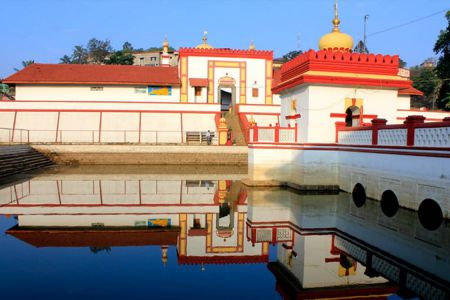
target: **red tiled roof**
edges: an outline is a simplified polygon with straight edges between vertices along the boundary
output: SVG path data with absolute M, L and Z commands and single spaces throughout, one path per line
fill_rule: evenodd
M 190 78 L 189 81 L 190 85 L 194 87 L 207 87 L 208 85 L 208 79 L 198 78 Z
M 178 67 L 151 67 L 120 65 L 103 65 L 81 64 L 31 64 L 22 70 L 4 79 L 3 83 L 14 84 L 75 84 L 79 85 L 86 84 L 119 85 L 179 85 L 178 71 Z
M 419 90 L 414 88 L 415 87 L 410 86 L 410 87 L 404 89 L 400 89 L 398 92 L 398 95 L 412 95 L 423 96 L 424 94 L 423 92 Z
M 6 233 L 16 238 L 36 247 L 97 247 L 130 246 L 157 245 L 177 245 L 178 230 L 133 229 L 125 230 L 119 230 L 115 229 L 107 230 L 98 230 L 88 229 L 90 230 L 58 229 L 54 230 L 50 229 L 43 229 L 27 230 L 21 229 L 16 226 L 7 231 Z

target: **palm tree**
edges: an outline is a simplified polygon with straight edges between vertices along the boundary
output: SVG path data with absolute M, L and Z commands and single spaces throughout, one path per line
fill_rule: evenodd
M 22 64 L 21 62 L 23 68 L 27 67 L 28 66 L 35 63 L 35 61 L 33 60 L 24 60 L 26 61 L 22 61 Z M 21 69 L 15 68 L 13 69 L 17 72 Z

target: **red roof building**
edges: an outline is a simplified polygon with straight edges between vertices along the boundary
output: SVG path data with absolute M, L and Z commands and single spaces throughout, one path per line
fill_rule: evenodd
M 176 86 L 180 85 L 177 67 L 148 67 L 121 65 L 103 65 L 81 64 L 40 64 L 36 63 L 28 66 L 22 70 L 4 79 L 2 83 L 11 84 L 53 84 L 88 85 L 96 84 L 101 85 L 147 85 L 170 86 Z

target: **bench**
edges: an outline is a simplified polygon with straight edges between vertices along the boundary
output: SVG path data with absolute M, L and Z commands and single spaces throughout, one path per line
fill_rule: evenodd
M 187 131 L 186 134 L 186 143 L 192 142 L 205 143 L 207 142 L 207 140 L 206 136 L 207 132 L 191 131 Z M 213 140 L 215 136 L 215 132 L 210 132 L 211 136 L 211 140 Z

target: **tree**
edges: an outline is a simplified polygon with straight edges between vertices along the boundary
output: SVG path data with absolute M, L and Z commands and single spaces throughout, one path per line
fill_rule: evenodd
M 4 97 L 8 98 L 10 100 L 14 100 L 13 92 L 11 90 L 7 84 L 0 83 L 0 100 L 4 99 L 2 98 Z
M 404 61 L 404 60 L 400 58 L 399 61 L 399 67 L 401 68 L 405 68 L 407 65 L 406 61 Z
M 150 47 L 151 48 L 147 48 L 147 50 L 144 51 L 153 52 L 162 51 L 163 49 L 163 47 Z M 168 49 L 170 51 L 174 51 L 175 49 L 173 47 L 169 46 Z M 134 50 L 136 51 L 139 49 Z
M 134 50 L 133 46 L 132 45 L 132 44 L 127 41 L 128 42 L 125 42 L 122 46 L 122 51 L 125 52 L 133 52 Z
M 367 47 L 362 40 L 360 40 L 355 47 L 353 51 L 353 52 L 358 53 L 369 53 L 369 51 Z
M 89 62 L 95 64 L 100 64 L 105 63 L 105 62 L 107 58 L 111 53 L 113 49 L 112 48 L 109 40 L 97 40 L 96 38 L 92 38 L 92 39 L 88 41 L 87 47 L 89 56 Z
M 291 51 L 287 53 L 282 56 L 282 60 L 285 62 L 289 61 L 301 54 L 304 52 L 300 50 L 294 50 L 292 51 Z
M 70 58 L 68 55 L 64 55 L 61 59 L 60 57 L 60 64 L 71 64 L 72 62 L 71 56 Z
M 75 45 L 71 58 L 71 63 L 76 64 L 87 64 L 89 55 L 88 50 L 81 45 L 77 45 L 76 47 Z
M 134 60 L 134 57 L 132 53 L 118 50 L 112 53 L 106 61 L 105 59 L 105 64 L 116 65 L 132 65 Z
M 33 60 L 26 60 L 21 62 L 23 68 L 24 68 L 30 65 L 35 63 L 35 61 Z M 13 69 L 17 72 L 21 69 L 15 68 Z
M 429 59 L 424 61 L 421 65 L 412 67 L 410 70 L 410 77 L 413 82 L 413 86 L 424 93 L 424 96 L 415 96 L 412 98 L 413 106 L 420 107 L 424 106 L 428 108 L 434 109 L 435 103 L 440 85 L 440 80 L 437 75 L 434 67 L 428 63 Z
M 447 28 L 445 30 L 441 30 L 433 49 L 436 54 L 440 54 L 437 64 L 436 68 L 436 72 L 437 76 L 441 79 L 441 85 L 437 101 L 438 108 L 444 109 L 450 111 L 450 9 L 446 14 L 446 18 L 448 22 Z

